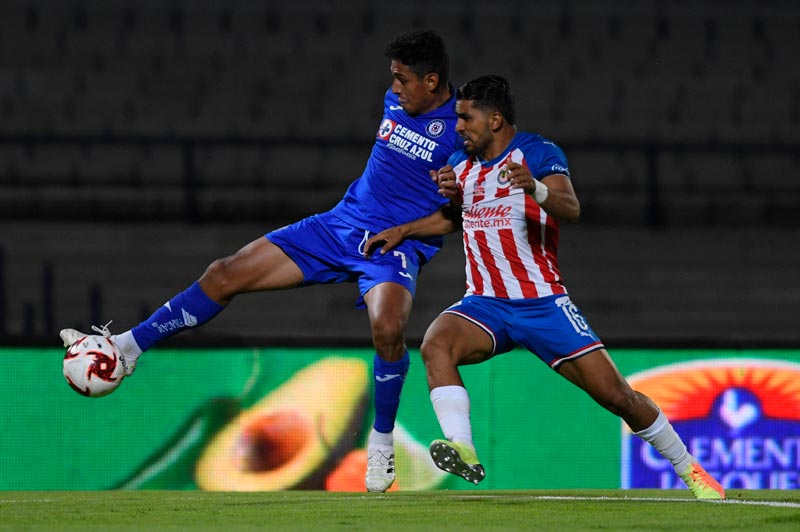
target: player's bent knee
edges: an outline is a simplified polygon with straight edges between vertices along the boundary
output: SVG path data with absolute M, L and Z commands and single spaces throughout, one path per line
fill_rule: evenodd
M 421 356 L 426 368 L 433 368 L 439 365 L 456 365 L 456 361 L 453 360 L 453 354 L 452 350 L 446 343 L 439 341 L 425 339 L 420 348 Z
M 424 361 L 435 360 L 437 352 L 440 352 L 441 350 L 437 344 L 437 342 L 432 342 L 427 339 L 423 339 L 423 341 L 420 347 L 420 352 L 421 356 Z
M 400 324 L 387 322 L 389 321 L 380 320 L 372 324 L 372 331 L 373 341 L 377 344 L 386 344 L 390 345 L 403 342 L 404 334 L 404 329 Z
M 220 259 L 216 259 L 208 266 L 200 279 L 200 283 L 203 289 L 210 298 L 216 301 L 228 300 L 238 293 L 239 288 L 237 285 L 236 276 L 232 275 L 230 264 L 230 257 Z
M 380 320 L 372 324 L 372 336 L 373 344 L 379 356 L 388 361 L 395 361 L 401 359 L 405 350 L 404 327 L 398 323 L 392 323 L 387 320 Z

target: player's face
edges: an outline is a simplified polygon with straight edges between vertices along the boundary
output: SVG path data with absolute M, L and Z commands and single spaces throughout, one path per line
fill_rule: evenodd
M 474 155 L 480 155 L 486 152 L 493 142 L 492 130 L 491 126 L 494 113 L 489 113 L 476 107 L 474 107 L 471 100 L 457 100 L 455 108 L 458 119 L 456 125 L 456 132 L 463 138 L 463 148 L 467 154 Z
M 391 89 L 393 93 L 397 95 L 400 104 L 407 113 L 411 115 L 422 114 L 431 110 L 435 107 L 435 92 L 437 80 L 430 77 L 434 74 L 427 74 L 421 78 L 406 65 L 397 60 L 392 60 L 390 68 L 393 78 Z

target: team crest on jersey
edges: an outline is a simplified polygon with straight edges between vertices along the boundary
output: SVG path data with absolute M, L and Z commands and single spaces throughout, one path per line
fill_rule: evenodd
M 446 125 L 444 121 L 440 119 L 435 119 L 426 124 L 426 132 L 430 137 L 437 138 L 441 136 L 446 130 Z
M 394 129 L 396 124 L 395 122 L 389 119 L 384 119 L 381 124 L 378 130 L 377 134 L 379 138 L 384 139 L 388 139 L 390 135 Z
M 503 165 L 500 169 L 497 175 L 497 182 L 499 187 L 502 188 L 508 187 L 510 183 L 509 171 L 507 166 Z

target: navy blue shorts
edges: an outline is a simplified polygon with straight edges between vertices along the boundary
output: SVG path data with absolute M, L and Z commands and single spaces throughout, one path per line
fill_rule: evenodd
M 406 240 L 385 255 L 375 252 L 368 258 L 363 257 L 363 246 L 370 235 L 368 231 L 351 226 L 329 212 L 314 215 L 266 234 L 266 238 L 281 248 L 298 266 L 304 274 L 303 286 L 349 282 L 357 282 L 361 296 L 355 305 L 364 308 L 363 296 L 374 286 L 384 282 L 395 282 L 405 287 L 414 296 L 418 276 L 422 265 L 440 249 L 417 240 Z
M 493 342 L 492 356 L 510 351 L 520 345 L 535 354 L 552 368 L 556 368 L 562 361 L 574 359 L 604 347 L 579 310 L 571 301 L 568 295 L 554 295 L 533 299 L 509 299 L 480 296 L 468 296 L 442 312 L 458 315 L 472 322 L 489 334 Z

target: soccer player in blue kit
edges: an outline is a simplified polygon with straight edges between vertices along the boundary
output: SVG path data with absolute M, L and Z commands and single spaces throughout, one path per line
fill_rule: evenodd
M 385 49 L 393 80 L 384 97 L 384 113 L 370 157 L 361 176 L 351 183 L 342 200 L 328 212 L 313 215 L 253 240 L 233 255 L 213 261 L 197 281 L 167 302 L 142 323 L 121 334 L 112 336 L 106 327 L 92 329 L 109 337 L 121 351 L 127 374 L 132 374 L 137 358 L 160 341 L 186 329 L 202 325 L 222 311 L 235 296 L 249 292 L 288 289 L 322 283 L 357 282 L 361 294 L 357 306 L 367 308 L 374 348 L 374 388 L 375 418 L 368 440 L 367 491 L 384 493 L 395 480 L 393 430 L 403 384 L 410 363 L 404 336 L 411 310 L 419 269 L 439 251 L 444 240 L 440 237 L 410 241 L 398 246 L 395 252 L 376 259 L 364 258 L 364 244 L 373 233 L 429 215 L 450 201 L 438 194 L 428 172 L 443 166 L 457 145 L 454 89 L 449 83 L 449 59 L 443 39 L 432 30 L 414 30 L 396 37 Z M 63 329 L 60 334 L 67 347 L 87 335 L 73 329 Z

